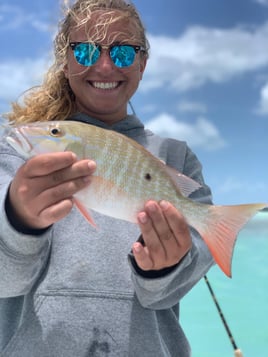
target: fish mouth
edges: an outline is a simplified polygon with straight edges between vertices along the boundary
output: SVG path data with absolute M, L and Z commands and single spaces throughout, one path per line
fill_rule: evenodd
M 6 137 L 6 140 L 9 144 L 12 147 L 20 154 L 25 157 L 28 157 L 33 148 L 31 144 L 27 139 L 24 133 L 22 128 L 12 128 Z

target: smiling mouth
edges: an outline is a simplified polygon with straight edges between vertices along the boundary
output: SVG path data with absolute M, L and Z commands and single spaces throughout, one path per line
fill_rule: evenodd
M 108 90 L 110 90 L 118 88 L 121 84 L 123 82 L 95 82 L 89 81 L 88 83 L 93 87 L 97 89 Z

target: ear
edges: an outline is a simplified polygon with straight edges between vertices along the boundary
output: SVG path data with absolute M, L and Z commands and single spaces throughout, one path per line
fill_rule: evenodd
M 146 67 L 147 61 L 147 57 L 143 56 L 140 61 L 140 80 L 142 80 L 144 71 Z

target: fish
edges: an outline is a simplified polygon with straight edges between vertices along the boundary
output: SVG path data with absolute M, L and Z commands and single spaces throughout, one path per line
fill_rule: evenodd
M 174 205 L 184 216 L 188 224 L 196 230 L 207 245 L 215 261 L 221 269 L 228 277 L 232 276 L 231 266 L 235 243 L 240 230 L 257 212 L 268 206 L 268 203 L 257 203 L 233 205 L 215 205 L 196 202 L 189 198 L 191 193 L 201 188 L 200 184 L 172 168 L 153 155 L 140 144 L 120 133 L 85 123 L 74 121 L 46 121 L 14 125 L 9 128 L 5 135 L 6 141 L 20 154 L 26 159 L 41 153 L 70 151 L 75 153 L 78 159 L 92 159 L 98 164 L 89 186 L 74 194 L 74 201 L 79 210 L 90 223 L 94 225 L 89 211 L 94 210 L 102 214 L 130 222 L 137 223 L 137 216 L 148 200 L 167 201 Z

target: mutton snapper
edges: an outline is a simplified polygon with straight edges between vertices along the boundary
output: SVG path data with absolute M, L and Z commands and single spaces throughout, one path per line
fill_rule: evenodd
M 186 219 L 189 225 L 195 228 L 206 243 L 215 261 L 227 276 L 231 277 L 231 264 L 234 246 L 238 233 L 250 218 L 260 210 L 267 206 L 267 204 L 249 204 L 229 206 L 220 206 L 204 204 L 192 201 L 188 197 L 190 193 L 201 187 L 198 183 L 176 171 L 168 167 L 139 144 L 123 135 L 113 131 L 104 129 L 88 124 L 70 121 L 53 121 L 49 122 L 38 122 L 11 127 L 5 137 L 8 143 L 19 153 L 28 158 L 41 153 L 65 151 L 73 151 L 79 159 L 89 158 L 97 162 L 97 168 L 88 187 L 75 194 L 74 199 L 77 206 L 84 216 L 91 222 L 89 211 L 91 209 L 112 217 L 132 222 L 137 222 L 137 213 L 143 209 L 145 202 L 151 199 L 157 201 L 165 200 L 170 202 L 180 210 Z

